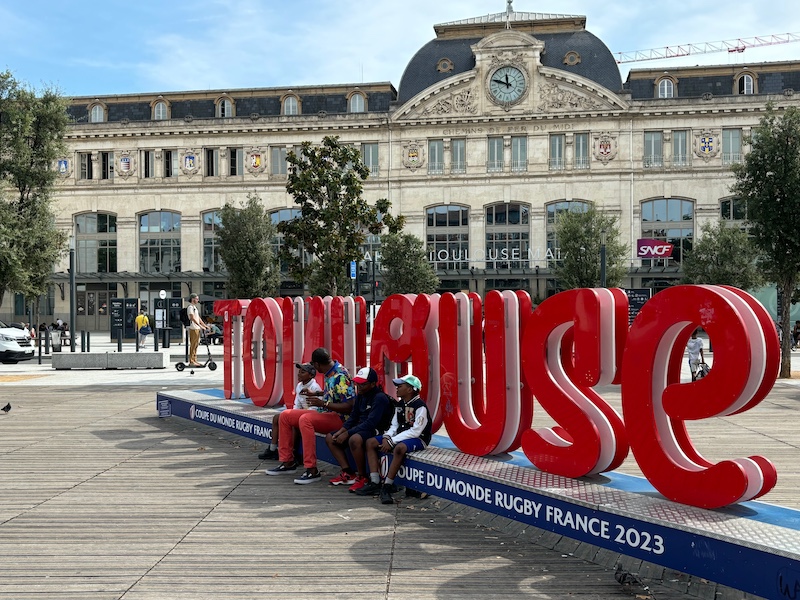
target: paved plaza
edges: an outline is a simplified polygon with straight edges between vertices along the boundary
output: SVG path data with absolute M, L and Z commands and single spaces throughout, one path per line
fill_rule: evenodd
M 632 598 L 742 598 L 746 595 L 674 573 L 649 573 L 638 561 L 626 560 L 624 570 L 639 574 L 648 587 L 619 585 L 614 575 L 615 555 L 440 499 L 399 498 L 397 505 L 385 506 L 324 483 L 297 487 L 289 478 L 265 477 L 262 470 L 272 464 L 257 460 L 258 446 L 249 440 L 180 419 L 158 419 L 154 406 L 157 390 L 221 387 L 222 372 L 161 370 L 113 371 L 54 371 L 47 360 L 33 362 L 0 366 L 0 396 L 13 407 L 0 415 L 0 599 L 133 599 L 307 598 L 318 595 L 335 598 Z M 766 401 L 748 413 L 691 426 L 692 437 L 711 460 L 760 453 L 776 462 L 781 479 L 765 501 L 799 509 L 797 464 L 800 453 L 800 380 L 778 382 Z M 114 351 L 114 344 L 92 336 L 92 351 Z M 618 388 L 601 390 L 613 404 L 618 404 Z M 638 473 L 631 456 L 619 471 Z M 183 345 L 169 348 L 175 361 L 184 354 Z M 335 475 L 334 467 L 322 465 L 326 476 Z M 211 348 L 221 358 L 221 346 Z

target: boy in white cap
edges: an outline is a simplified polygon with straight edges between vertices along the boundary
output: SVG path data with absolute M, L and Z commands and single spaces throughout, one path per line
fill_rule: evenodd
M 397 491 L 393 481 L 407 453 L 424 450 L 430 442 L 432 434 L 432 424 L 426 404 L 420 397 L 421 385 L 419 378 L 409 374 L 394 380 L 399 401 L 396 405 L 391 425 L 384 435 L 369 439 L 366 444 L 370 473 L 370 482 L 354 493 L 368 497 L 379 491 L 381 503 L 393 504 L 392 493 Z M 384 483 L 380 482 L 379 468 L 380 461 L 379 452 L 393 455 Z

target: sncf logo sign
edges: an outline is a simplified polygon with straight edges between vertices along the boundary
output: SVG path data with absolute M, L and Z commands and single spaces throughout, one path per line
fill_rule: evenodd
M 637 258 L 668 258 L 672 256 L 674 246 L 673 244 L 658 240 L 648 239 L 639 239 L 637 242 Z

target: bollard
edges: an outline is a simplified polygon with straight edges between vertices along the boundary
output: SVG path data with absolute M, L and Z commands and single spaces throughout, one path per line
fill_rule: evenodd
M 121 328 L 117 330 L 117 352 L 121 353 L 122 351 L 122 335 L 123 333 Z
M 43 332 L 45 340 L 45 354 L 48 355 L 50 354 L 50 334 L 49 330 Z
M 90 333 L 88 330 L 86 333 L 86 352 L 90 352 Z
M 188 365 L 189 359 L 189 331 L 187 328 L 185 331 L 185 361 Z
M 80 335 L 80 352 L 85 352 L 86 338 L 86 332 L 85 330 L 81 330 Z
M 42 363 L 42 333 L 43 332 L 39 331 L 37 332 L 38 336 L 37 344 L 38 350 L 38 364 L 41 365 Z
M 159 351 L 158 329 L 156 329 L 153 334 L 154 344 L 154 351 L 157 352 Z

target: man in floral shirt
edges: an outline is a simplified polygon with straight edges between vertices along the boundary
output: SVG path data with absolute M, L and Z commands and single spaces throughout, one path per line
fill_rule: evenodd
M 320 432 L 325 434 L 339 430 L 346 415 L 351 412 L 355 395 L 354 387 L 347 369 L 337 361 L 332 360 L 327 350 L 323 348 L 317 348 L 312 354 L 310 362 L 318 372 L 325 374 L 324 391 L 308 396 L 308 409 L 286 410 L 280 414 L 279 421 L 280 433 L 278 451 L 281 464 L 264 472 L 268 475 L 294 474 L 298 466 L 294 456 L 293 442 L 295 428 L 299 429 L 302 441 L 305 472 L 293 481 L 298 484 L 309 484 L 320 480 L 320 474 L 317 468 L 316 443 L 316 433 Z

